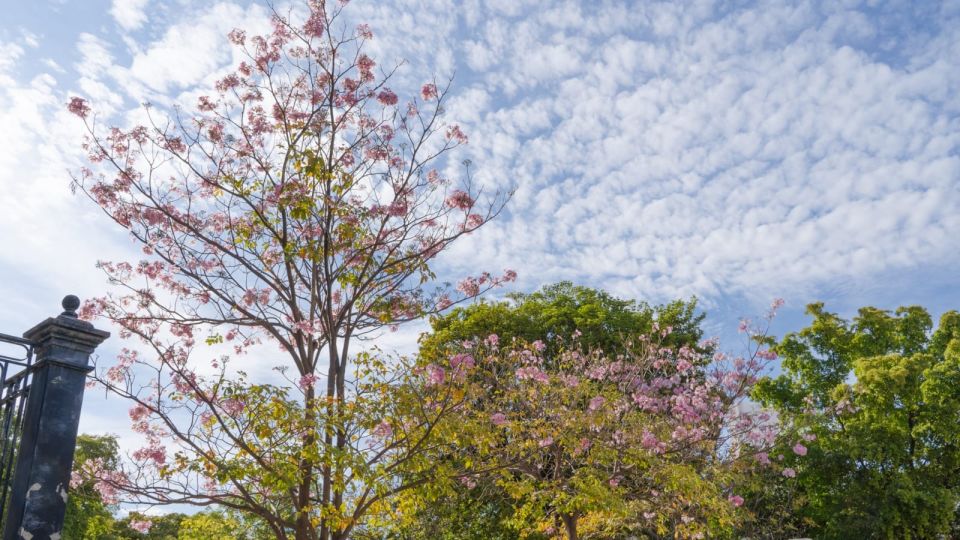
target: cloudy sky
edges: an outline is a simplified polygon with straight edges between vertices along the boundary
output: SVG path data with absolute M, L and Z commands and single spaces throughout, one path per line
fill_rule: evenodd
M 455 76 L 450 114 L 466 128 L 471 140 L 463 155 L 486 185 L 517 189 L 505 214 L 446 253 L 438 269 L 448 281 L 482 269 L 515 268 L 521 277 L 512 290 L 528 291 L 563 278 L 654 303 L 694 295 L 701 299 L 715 334 L 733 337 L 738 317 L 763 311 L 772 297 L 784 297 L 788 305 L 776 328 L 780 332 L 800 327 L 804 303 L 819 299 L 845 315 L 862 305 L 923 304 L 936 314 L 960 305 L 960 2 L 954 1 L 697 2 L 473 0 L 355 0 L 347 13 L 374 28 L 373 52 L 381 65 L 405 61 L 394 89 L 412 92 L 432 73 Z M 187 0 L 37 0 L 6 5 L 0 27 L 0 240 L 0 332 L 16 334 L 57 310 L 63 294 L 98 295 L 107 287 L 94 261 L 132 258 L 135 246 L 87 201 L 70 193 L 68 171 L 80 165 L 81 125 L 63 109 L 69 95 L 85 95 L 103 115 L 119 118 L 145 101 L 163 105 L 192 101 L 234 60 L 224 35 L 234 27 L 264 28 L 267 11 L 264 2 Z M 127 421 L 122 407 L 89 395 L 82 430 L 118 432 Z M 409 347 L 414 328 L 383 338 L 390 346 Z

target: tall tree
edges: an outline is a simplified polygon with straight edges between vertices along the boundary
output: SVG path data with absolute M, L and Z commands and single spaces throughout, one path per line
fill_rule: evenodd
M 364 415 L 382 412 L 370 393 L 389 390 L 385 365 L 368 357 L 364 366 L 350 366 L 357 339 L 443 309 L 515 277 L 510 270 L 499 278 L 486 273 L 460 281 L 456 292 L 435 283 L 429 263 L 458 237 L 476 230 L 499 213 L 506 197 L 493 193 L 481 201 L 468 173 L 459 185 L 448 179 L 447 153 L 468 140 L 459 127 L 442 120 L 447 86 L 426 82 L 417 98 L 404 102 L 388 87 L 395 69 L 380 69 L 363 48 L 374 35 L 366 24 L 348 30 L 342 20 L 343 2 L 307 1 L 301 18 L 275 13 L 270 35 L 249 37 L 240 29 L 228 36 L 246 59 L 216 84 L 216 93 L 162 119 L 148 108 L 149 125 L 100 130 L 88 102 L 74 97 L 68 106 L 89 128 L 86 148 L 94 168 L 81 170 L 73 183 L 141 244 L 146 258 L 138 262 L 100 263 L 118 291 L 85 304 L 83 317 L 107 317 L 141 345 L 123 350 L 116 365 L 96 376 L 109 391 L 134 403 L 129 416 L 148 444 L 133 454 L 135 466 L 99 479 L 125 499 L 156 504 L 217 504 L 256 515 L 269 525 L 277 538 L 344 539 L 368 511 L 400 490 L 425 481 L 432 473 L 424 469 L 396 484 L 397 469 L 411 462 L 445 409 L 430 409 L 390 440 L 388 451 L 369 452 L 379 420 Z M 251 351 L 260 343 L 273 345 L 265 354 L 295 385 L 253 384 L 227 367 L 230 358 Z M 206 345 L 232 345 L 232 355 L 220 357 Z M 363 378 L 376 371 L 374 386 Z
M 920 306 L 902 307 L 893 312 L 865 306 L 851 321 L 825 310 L 821 302 L 807 306 L 812 320 L 808 327 L 784 337 L 775 347 L 783 358 L 784 374 L 760 382 L 755 396 L 773 407 L 793 426 L 782 452 L 789 462 L 798 452 L 808 454 L 798 466 L 796 479 L 786 479 L 778 497 L 761 488 L 753 509 L 761 516 L 787 520 L 796 531 L 819 538 L 939 538 L 957 534 L 960 495 L 960 313 L 946 312 L 934 332 L 930 314 Z M 777 505 L 794 502 L 789 519 L 762 503 L 766 500 Z

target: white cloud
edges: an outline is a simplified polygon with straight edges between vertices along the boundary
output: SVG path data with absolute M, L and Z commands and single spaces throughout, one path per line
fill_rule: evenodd
M 113 72 L 113 76 L 138 103 L 147 99 L 151 101 L 174 102 L 178 93 L 199 84 L 203 84 L 212 88 L 213 82 L 237 57 L 237 52 L 226 40 L 226 35 L 235 27 L 250 28 L 252 32 L 264 32 L 267 28 L 266 11 L 256 4 L 245 9 L 227 2 L 219 2 L 213 5 L 194 8 L 168 27 L 159 39 L 145 43 L 135 43 L 135 48 L 131 47 L 132 58 L 128 66 L 118 66 Z
M 135 30 L 141 26 L 147 19 L 147 15 L 146 10 L 149 0 L 112 0 L 110 14 L 123 29 L 128 31 Z
M 784 1 L 744 7 L 706 1 L 687 3 L 558 2 L 397 0 L 352 3 L 346 14 L 374 26 L 372 50 L 381 66 L 407 59 L 392 87 L 413 94 L 432 74 L 457 75 L 448 112 L 472 136 L 467 151 L 478 179 L 501 189 L 518 188 L 505 213 L 487 227 L 458 243 L 441 259 L 440 277 L 449 281 L 481 269 L 517 268 L 523 291 L 558 279 L 572 279 L 624 295 L 659 300 L 696 293 L 710 302 L 736 295 L 781 295 L 806 300 L 821 290 L 837 296 L 904 284 L 960 262 L 956 233 L 960 224 L 960 11 L 946 5 L 921 22 L 894 3 L 862 12 L 839 5 Z M 8 210 L 0 223 L 0 258 L 6 278 L 0 289 L 12 311 L 32 321 L 50 314 L 35 291 L 72 292 L 88 296 L 103 290 L 103 279 L 93 268 L 93 259 L 125 254 L 131 246 L 81 199 L 68 196 L 66 169 L 77 165 L 78 125 L 62 111 L 66 87 L 77 88 L 116 117 L 139 101 L 188 102 L 234 59 L 223 37 L 233 26 L 264 28 L 266 9 L 223 2 L 187 3 L 173 21 L 157 25 L 146 40 L 135 32 L 120 37 L 80 35 L 80 79 L 67 84 L 48 75 L 18 82 L 16 72 L 26 53 L 21 45 L 0 43 L 0 205 Z M 147 1 L 115 2 L 111 13 L 126 31 L 143 25 Z M 384 348 L 408 351 L 417 328 L 378 339 Z

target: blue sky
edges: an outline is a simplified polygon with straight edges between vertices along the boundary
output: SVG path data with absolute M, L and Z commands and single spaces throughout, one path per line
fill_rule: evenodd
M 472 137 L 463 155 L 486 185 L 517 190 L 504 215 L 445 254 L 438 268 L 441 278 L 452 281 L 479 269 L 515 268 L 521 277 L 512 290 L 528 291 L 563 278 L 654 303 L 697 294 L 710 314 L 710 329 L 737 348 L 735 327 L 740 316 L 763 312 L 774 296 L 788 302 L 774 329 L 779 333 L 801 327 L 804 303 L 823 299 L 830 309 L 850 316 L 859 305 L 925 304 L 934 314 L 960 307 L 960 108 L 960 2 L 561 2 L 513 0 L 355 0 L 347 13 L 374 28 L 373 52 L 381 65 L 405 60 L 394 89 L 412 92 L 432 73 L 455 76 L 449 113 Z M 97 295 L 107 286 L 94 261 L 136 258 L 135 247 L 85 200 L 70 194 L 68 171 L 80 165 L 81 126 L 62 107 L 70 95 L 84 95 L 105 115 L 120 122 L 144 100 L 164 106 L 192 102 L 233 60 L 224 35 L 234 27 L 263 28 L 267 11 L 260 2 L 163 0 L 41 0 L 10 3 L 0 24 L 0 293 L 0 332 L 18 333 L 56 311 L 62 294 Z M 125 408 L 90 395 L 81 429 L 120 432 L 126 424 Z M 386 345 L 408 351 L 419 326 L 384 336 Z

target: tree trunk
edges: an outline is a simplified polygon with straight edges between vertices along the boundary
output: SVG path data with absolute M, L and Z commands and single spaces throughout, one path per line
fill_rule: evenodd
M 579 538 L 577 531 L 577 520 L 576 516 L 565 514 L 561 516 L 565 529 L 567 537 L 567 540 L 578 540 Z
M 295 532 L 295 540 L 313 540 L 315 536 L 313 532 L 309 514 L 313 469 L 313 464 L 307 458 L 301 458 L 300 465 L 300 483 L 297 495 L 296 507 L 297 513 Z M 314 389 L 308 386 L 305 390 L 305 409 L 304 413 L 309 421 L 314 405 Z M 316 436 L 314 432 L 309 431 L 304 435 L 303 444 L 303 450 L 310 448 L 314 442 Z

